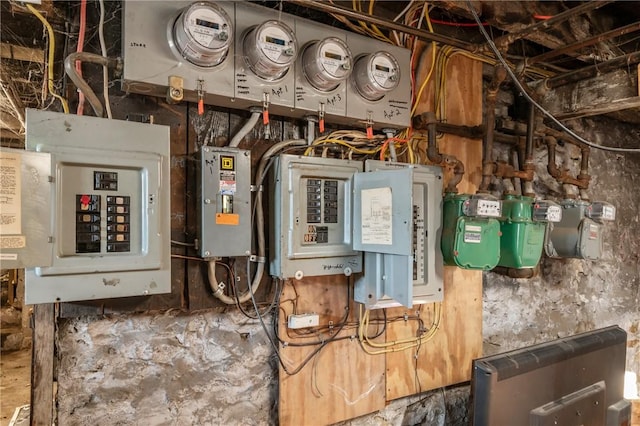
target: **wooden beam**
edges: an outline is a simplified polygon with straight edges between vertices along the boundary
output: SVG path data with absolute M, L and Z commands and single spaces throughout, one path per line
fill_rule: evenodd
M 6 43 L 0 43 L 0 57 L 4 59 L 10 59 L 22 61 L 31 62 L 44 63 L 45 59 L 44 50 L 32 48 Z
M 54 303 L 34 305 L 34 321 L 31 374 L 31 409 L 30 414 L 31 418 L 30 425 L 52 425 L 54 418 L 53 412 L 54 404 L 53 384 L 54 362 L 54 334 L 55 330 Z
M 574 119 L 605 114 L 615 112 L 621 111 L 633 108 L 640 108 L 640 96 L 628 98 L 613 100 L 609 102 L 605 102 L 598 104 L 586 106 L 578 110 L 573 111 L 563 112 L 556 114 L 556 119 L 563 120 Z

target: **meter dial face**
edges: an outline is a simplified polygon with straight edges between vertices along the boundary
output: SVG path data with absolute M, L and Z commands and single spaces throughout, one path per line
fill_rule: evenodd
M 320 91 L 330 91 L 334 89 L 343 81 L 347 79 L 351 72 L 352 68 L 352 59 L 350 50 L 344 42 L 337 38 L 332 37 L 310 43 L 305 49 L 302 57 L 303 71 L 310 84 Z
M 353 75 L 356 88 L 360 95 L 371 101 L 375 101 L 380 99 L 388 92 L 394 89 L 398 86 L 400 79 L 400 68 L 398 62 L 390 53 L 381 51 L 357 58 Z
M 190 62 L 196 65 L 206 67 L 214 67 L 218 65 L 225 59 L 233 37 L 233 30 L 230 17 L 222 8 L 210 2 L 197 2 L 182 10 L 175 22 L 172 34 L 174 43 L 182 56 Z
M 284 76 L 297 57 L 297 43 L 292 30 L 284 23 L 277 21 L 266 21 L 260 25 L 249 29 L 246 34 L 243 42 L 244 58 L 247 65 L 252 71 L 262 79 L 271 81 L 276 80 Z

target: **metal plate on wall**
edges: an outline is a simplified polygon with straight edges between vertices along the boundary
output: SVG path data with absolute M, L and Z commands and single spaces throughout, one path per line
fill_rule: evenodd
M 52 259 L 52 253 L 50 249 L 50 242 L 49 209 L 52 183 L 50 182 L 51 172 L 51 156 L 47 153 L 32 152 L 18 149 L 0 148 L 1 177 L 0 192 L 0 262 L 3 269 L 11 269 L 51 265 Z

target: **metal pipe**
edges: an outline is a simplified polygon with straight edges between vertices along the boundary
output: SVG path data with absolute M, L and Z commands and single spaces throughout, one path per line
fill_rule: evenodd
M 605 32 L 590 38 L 573 43 L 561 48 L 552 50 L 528 59 L 526 61 L 528 66 L 545 61 L 570 52 L 573 52 L 582 48 L 586 47 L 617 37 L 640 30 L 640 22 L 636 22 L 631 24 Z
M 432 112 L 425 112 L 420 117 L 421 122 L 427 129 L 428 134 L 427 149 L 427 158 L 432 162 L 439 165 L 447 165 L 453 168 L 453 172 L 454 174 L 448 183 L 445 192 L 450 193 L 457 193 L 457 186 L 461 181 L 465 171 L 463 163 L 453 155 L 444 155 L 439 152 L 437 141 L 437 122 L 435 114 Z
M 547 169 L 550 175 L 556 179 L 560 183 L 564 185 L 573 185 L 581 189 L 588 189 L 590 177 L 587 173 L 583 172 L 584 168 L 588 166 L 588 161 L 589 151 L 580 146 L 583 156 L 581 163 L 581 171 L 577 178 L 570 175 L 568 170 L 561 170 L 556 163 L 556 151 L 557 141 L 555 137 L 551 136 L 546 136 L 544 139 L 548 149 L 548 162 Z M 586 161 L 584 157 L 585 153 L 587 157 Z M 565 186 L 565 192 L 569 193 Z
M 495 163 L 492 161 L 495 124 L 495 107 L 497 99 L 497 95 L 501 84 L 507 76 L 506 69 L 502 66 L 495 66 L 494 71 L 493 78 L 487 90 L 485 106 L 485 134 L 483 140 L 483 159 L 482 180 L 477 192 L 488 192 L 492 177 L 496 167 Z
M 288 0 L 289 3 L 295 4 L 328 13 L 340 15 L 349 18 L 371 24 L 391 30 L 398 31 L 410 35 L 416 36 L 417 38 L 431 42 L 433 41 L 466 50 L 472 52 L 478 51 L 478 46 L 474 44 L 454 38 L 422 30 L 402 24 L 386 19 L 366 14 L 327 2 L 314 0 Z
M 491 271 L 512 278 L 520 279 L 521 278 L 531 278 L 535 277 L 537 273 L 536 268 L 524 268 L 520 269 L 497 266 Z
M 76 61 L 92 63 L 120 70 L 122 65 L 120 59 L 107 58 L 100 55 L 87 52 L 75 52 L 68 55 L 64 61 L 64 68 L 66 73 L 79 90 L 83 93 L 93 109 L 97 117 L 104 117 L 104 109 L 100 101 L 86 81 L 78 74 L 75 68 Z
M 576 15 L 582 14 L 599 8 L 613 1 L 614 0 L 606 0 L 604 1 L 590 1 L 555 15 L 549 19 L 538 22 L 527 27 L 519 31 L 507 34 L 496 39 L 494 43 L 498 46 L 507 46 L 517 40 L 521 39 L 534 32 L 548 29 L 558 23 L 563 22 Z
M 628 65 L 632 65 L 640 63 L 640 51 L 636 51 L 625 55 L 617 57 L 611 60 L 555 76 L 548 79 L 544 82 L 545 86 L 550 89 L 556 88 L 560 86 L 569 84 L 581 80 L 593 77 L 598 74 L 606 73 Z

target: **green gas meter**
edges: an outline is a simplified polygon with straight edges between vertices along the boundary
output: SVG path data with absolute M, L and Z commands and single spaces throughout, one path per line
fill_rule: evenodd
M 545 251 L 548 256 L 554 258 L 575 258 L 596 260 L 601 257 L 603 241 L 602 236 L 602 227 L 605 221 L 615 221 L 616 210 L 613 205 L 603 202 L 595 202 L 591 203 L 581 200 L 563 200 L 560 204 L 563 212 L 561 221 L 554 224 L 549 222 L 545 244 Z
M 500 256 L 500 224 L 497 219 L 501 216 L 501 201 L 487 195 L 476 195 L 447 193 L 444 198 L 443 207 L 443 227 L 441 239 L 441 249 L 443 254 L 444 264 L 452 266 L 456 266 L 466 269 L 491 270 L 498 264 Z
M 497 266 L 517 269 L 534 268 L 540 260 L 544 243 L 546 226 L 546 222 L 560 222 L 562 215 L 562 209 L 556 204 L 549 201 L 535 201 L 530 197 L 511 195 L 506 195 L 502 202 L 502 215 L 500 222 L 501 237 L 500 242 L 500 259 Z

